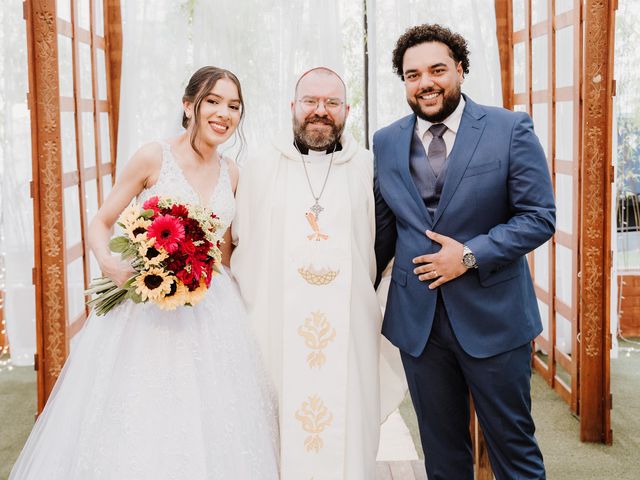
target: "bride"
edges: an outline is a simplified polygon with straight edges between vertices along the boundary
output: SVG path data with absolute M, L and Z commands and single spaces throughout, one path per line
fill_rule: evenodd
M 248 323 L 236 286 L 224 271 L 213 280 L 204 300 L 195 306 L 166 312 L 150 303 L 136 304 L 128 300 L 101 317 L 90 315 L 48 401 L 10 475 L 10 480 L 150 480 L 175 479 L 274 480 L 278 478 L 277 409 L 256 346 L 250 336 Z M 111 230 L 118 217 L 135 196 L 140 203 L 157 194 L 208 206 L 228 227 L 235 213 L 234 193 L 239 173 L 233 161 L 219 155 L 217 147 L 232 135 L 243 117 L 244 109 L 239 81 L 230 71 L 205 66 L 192 75 L 183 97 L 185 133 L 169 141 L 145 145 L 134 155 L 91 224 L 88 239 L 104 273 L 121 286 L 133 273 L 131 266 L 110 253 L 108 245 Z M 227 229 L 223 251 L 223 264 L 228 265 L 231 240 Z

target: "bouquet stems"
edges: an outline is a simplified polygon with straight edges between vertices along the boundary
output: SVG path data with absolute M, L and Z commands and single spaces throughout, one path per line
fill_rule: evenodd
M 130 278 L 119 288 L 113 280 L 107 277 L 101 277 L 92 281 L 89 286 L 89 289 L 85 290 L 85 295 L 99 295 L 86 303 L 95 309 L 96 315 L 101 316 L 105 314 L 114 307 L 124 301 L 129 291 L 137 273 Z

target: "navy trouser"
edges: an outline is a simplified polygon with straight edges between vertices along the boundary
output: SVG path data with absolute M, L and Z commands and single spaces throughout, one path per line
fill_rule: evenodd
M 531 347 L 529 343 L 510 351 L 488 358 L 474 358 L 465 353 L 458 342 L 452 329 L 443 303 L 439 295 L 434 322 L 428 343 L 420 356 L 416 358 L 402 352 L 402 359 L 413 403 L 417 414 L 427 473 L 429 480 L 473 480 L 473 463 L 469 424 L 469 390 L 473 398 L 478 418 L 486 440 L 491 463 L 496 480 L 546 479 L 543 459 L 534 435 L 535 428 L 531 413 L 530 385 L 531 369 Z

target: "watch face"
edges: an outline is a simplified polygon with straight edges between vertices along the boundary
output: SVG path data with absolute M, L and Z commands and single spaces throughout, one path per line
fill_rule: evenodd
M 463 262 L 466 267 L 470 268 L 474 267 L 476 263 L 476 259 L 474 255 L 471 253 L 466 253 L 463 258 Z

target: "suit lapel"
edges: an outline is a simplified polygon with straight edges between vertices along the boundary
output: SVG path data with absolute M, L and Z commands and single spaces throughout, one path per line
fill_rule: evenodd
M 399 170 L 406 187 L 412 198 L 418 205 L 428 223 L 431 224 L 433 219 L 425 205 L 423 200 L 413 180 L 410 170 L 410 150 L 415 129 L 416 115 L 410 115 L 404 119 L 398 130 L 398 140 L 395 144 L 395 155 Z
M 465 96 L 466 104 L 456 137 L 455 143 L 447 161 L 447 171 L 440 200 L 436 210 L 433 224 L 434 228 L 453 196 L 460 182 L 476 148 L 485 126 L 485 122 L 483 119 L 485 113 L 480 107 Z

